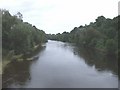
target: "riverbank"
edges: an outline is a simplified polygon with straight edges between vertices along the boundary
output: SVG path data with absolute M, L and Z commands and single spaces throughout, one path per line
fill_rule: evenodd
M 43 46 L 43 44 L 38 44 L 40 45 L 35 45 L 32 51 L 25 54 L 23 54 L 15 55 L 14 51 L 13 50 L 8 52 L 8 54 L 2 58 L 1 66 L 1 70 L 0 73 L 3 74 L 4 72 L 5 67 L 10 63 L 13 61 L 18 61 L 18 62 L 26 60 L 34 60 L 38 57 L 34 55 L 37 54 Z
M 19 62 L 11 62 L 5 69 L 5 71 L 3 75 L 3 87 L 6 88 L 114 88 L 118 87 L 118 76 L 114 73 L 116 69 L 116 64 L 115 59 L 113 59 L 110 57 L 107 58 L 102 55 L 98 52 L 93 50 L 87 49 L 88 48 L 85 49 L 81 47 L 78 47 L 72 44 L 54 41 L 48 41 L 45 46 L 47 47 L 42 50 L 43 51 L 39 51 L 39 54 L 36 55 L 40 58 L 32 61 L 27 61 L 27 60 Z

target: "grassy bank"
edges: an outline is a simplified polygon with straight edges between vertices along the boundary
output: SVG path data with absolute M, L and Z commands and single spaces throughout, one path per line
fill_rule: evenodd
M 1 74 L 4 73 L 5 66 L 6 68 L 8 64 L 15 60 L 18 61 L 29 60 L 33 60 L 37 58 L 38 57 L 34 57 L 36 53 L 37 54 L 39 52 L 42 47 L 41 44 L 39 45 L 34 46 L 32 51 L 26 54 L 22 54 L 16 55 L 15 54 L 13 50 L 8 52 L 5 56 L 4 55 L 1 63 L 0 61 L 0 64 L 2 68 L 0 71 Z

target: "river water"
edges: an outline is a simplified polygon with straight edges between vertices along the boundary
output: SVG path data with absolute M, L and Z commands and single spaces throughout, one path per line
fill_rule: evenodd
M 7 66 L 3 75 L 3 88 L 50 88 L 117 88 L 118 86 L 117 64 L 115 61 L 117 61 L 112 57 L 108 58 L 104 58 L 104 56 L 94 51 L 81 48 L 80 50 L 77 46 L 67 43 L 65 43 L 57 41 L 50 41 L 50 40 L 45 44 L 44 44 L 42 49 L 40 50 L 38 54 L 35 54 L 40 57 L 36 60 L 30 61 L 12 62 Z

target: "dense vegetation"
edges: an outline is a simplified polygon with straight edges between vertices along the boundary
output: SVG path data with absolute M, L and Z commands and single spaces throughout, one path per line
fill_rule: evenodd
M 34 51 L 34 48 L 39 45 L 39 47 L 42 43 L 47 41 L 45 32 L 42 30 L 37 29 L 36 27 L 26 22 L 23 22 L 22 17 L 23 17 L 21 13 L 19 12 L 15 15 L 12 16 L 9 12 L 10 11 L 4 10 L 0 10 L 2 13 L 2 39 L 3 57 L 7 57 L 5 56 L 8 55 L 11 51 L 14 52 L 15 55 L 30 53 L 30 52 Z
M 117 55 L 118 49 L 118 20 L 119 16 L 112 19 L 106 18 L 103 16 L 101 16 L 97 18 L 95 22 L 92 22 L 88 25 L 77 27 L 76 27 L 70 32 L 63 32 L 61 35 L 60 33 L 56 34 L 48 34 L 47 37 L 52 40 L 56 40 L 66 42 L 76 43 L 76 44 L 81 46 L 93 48 L 97 49 L 101 51 L 107 52 L 108 54 L 112 54 L 113 56 L 113 54 Z
M 120 26 L 119 24 L 118 26 L 118 21 L 120 20 L 119 16 L 112 19 L 106 18 L 103 16 L 98 17 L 95 22 L 92 22 L 88 25 L 76 27 L 71 31 L 70 32 L 66 32 L 55 34 L 47 34 L 47 38 L 45 32 L 42 30 L 37 29 L 34 25 L 32 25 L 27 22 L 23 22 L 22 18 L 24 17 L 22 15 L 19 11 L 16 15 L 12 15 L 6 10 L 0 10 L 1 13 L 2 11 L 2 54 L 3 58 L 8 56 L 8 58 L 11 53 L 14 55 L 19 55 L 21 54 L 26 55 L 34 51 L 36 47 L 41 46 L 41 44 L 47 41 L 47 39 L 56 40 L 66 42 L 74 43 L 81 47 L 84 47 L 96 49 L 104 52 L 111 55 L 115 55 L 117 56 L 120 51 L 118 48 L 118 34 Z

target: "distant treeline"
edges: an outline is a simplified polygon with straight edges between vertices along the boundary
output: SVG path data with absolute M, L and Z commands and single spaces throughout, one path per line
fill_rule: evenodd
M 108 53 L 109 54 L 116 54 L 117 56 L 119 50 L 118 49 L 118 30 L 119 32 L 118 25 L 118 19 L 120 20 L 119 16 L 112 19 L 106 18 L 103 16 L 101 16 L 97 18 L 95 22 L 92 22 L 88 25 L 76 27 L 70 32 L 63 32 L 61 35 L 60 33 L 56 34 L 49 34 L 47 35 L 48 39 L 61 41 L 65 42 L 76 43 L 76 44 L 81 46 L 94 48 Z
M 29 52 L 32 52 L 35 46 L 37 45 L 41 45 L 42 43 L 47 41 L 46 35 L 44 31 L 42 30 L 37 29 L 36 27 L 32 25 L 27 22 L 23 22 L 22 17 L 23 17 L 21 13 L 19 11 L 16 15 L 12 15 L 8 12 L 10 11 L 4 10 L 0 10 L 1 13 L 2 11 L 2 41 L 3 57 L 7 55 L 9 52 L 10 51 L 14 51 L 14 54 L 17 55 L 21 54 L 25 54 Z
M 70 32 L 63 32 L 61 35 L 60 33 L 56 34 L 47 34 L 47 38 L 45 32 L 42 30 L 37 29 L 36 27 L 32 25 L 27 22 L 23 22 L 22 18 L 24 17 L 22 15 L 19 11 L 16 15 L 12 15 L 6 10 L 0 10 L 2 13 L 2 40 L 3 56 L 12 50 L 16 55 L 19 54 L 25 54 L 32 51 L 36 45 L 42 45 L 40 44 L 47 41 L 47 39 L 56 40 L 65 42 L 76 43 L 76 44 L 81 46 L 94 48 L 99 50 L 104 51 L 110 54 L 115 54 L 117 55 L 120 50 L 118 50 L 118 33 L 119 29 L 118 28 L 120 25 L 118 25 L 119 18 L 120 16 L 118 16 L 112 19 L 106 18 L 103 16 L 98 17 L 95 22 L 92 22 L 88 25 L 76 27 Z

